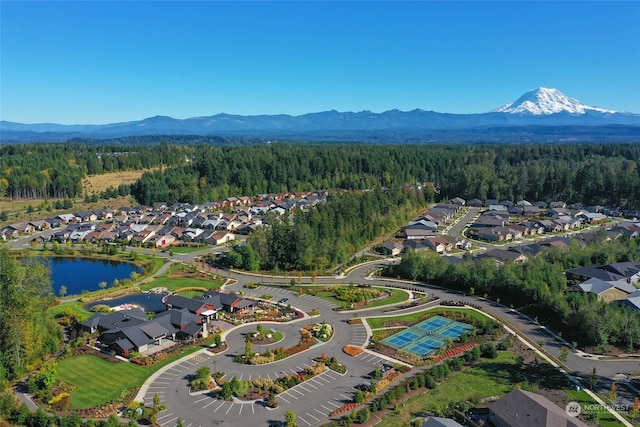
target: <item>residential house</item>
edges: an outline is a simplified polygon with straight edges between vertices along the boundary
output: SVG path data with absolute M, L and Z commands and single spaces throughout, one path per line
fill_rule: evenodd
M 567 207 L 566 203 L 562 201 L 553 201 L 549 203 L 549 208 L 553 209 L 557 208 L 561 208 L 563 209 Z
M 496 401 L 489 404 L 490 413 L 489 422 L 498 427 L 539 427 L 543 426 L 564 427 L 589 427 L 585 423 L 581 421 L 576 417 L 569 415 L 564 407 L 562 408 L 543 396 L 535 393 L 518 389 L 514 389 L 509 393 Z
M 79 212 L 74 214 L 77 219 L 78 217 L 80 222 L 91 222 L 95 221 L 99 218 L 98 217 L 94 212 L 88 211 L 86 212 Z
M 630 308 L 635 310 L 640 311 L 640 290 L 637 290 L 627 296 L 626 298 L 619 300 L 615 301 L 619 304 Z
M 500 263 L 504 263 L 510 261 L 516 263 L 520 263 L 524 262 L 529 258 L 526 254 L 511 250 L 491 249 L 478 256 L 484 258 L 490 258 Z
M 435 236 L 435 231 L 432 230 L 426 227 L 422 226 L 423 227 L 417 227 L 405 228 L 403 231 L 404 237 L 408 240 L 415 240 L 424 239 Z
M 597 299 L 606 302 L 623 299 L 635 291 L 635 287 L 625 281 L 607 282 L 597 278 L 591 278 L 573 287 L 574 290 L 583 293 L 588 293 L 596 295 Z
M 406 248 L 410 248 L 415 251 L 427 250 L 428 248 L 425 243 L 427 239 L 418 239 L 414 240 L 406 240 L 403 242 L 403 246 L 406 250 Z
M 484 227 L 482 228 L 472 228 L 470 232 L 478 239 L 486 241 L 494 241 L 499 242 L 512 240 L 513 236 L 512 235 L 507 227 L 496 227 L 488 228 Z
M 132 239 L 133 242 L 138 245 L 143 245 L 145 244 L 155 235 L 156 231 L 154 228 L 148 228 L 138 232 Z
M 454 248 L 454 244 L 447 239 L 438 236 L 438 237 L 429 238 L 422 241 L 423 245 L 428 249 L 430 249 L 438 253 L 450 252 Z
M 49 224 L 49 228 L 57 228 L 62 226 L 63 224 L 61 219 L 57 217 L 53 218 L 48 218 L 43 221 L 45 221 Z
M 640 268 L 636 265 L 629 262 L 621 262 L 617 263 L 604 265 L 598 268 L 620 275 L 624 277 L 629 283 L 640 283 Z
M 449 204 L 460 206 L 460 207 L 465 205 L 466 201 L 463 199 L 459 197 L 456 197 L 448 201 Z
M 160 247 L 166 247 L 172 245 L 176 240 L 175 236 L 174 236 L 170 234 L 164 234 L 160 235 L 156 235 L 152 237 L 148 242 L 154 245 L 154 247 L 162 248 Z
M 542 201 L 537 201 L 533 203 L 533 206 L 537 207 L 540 209 L 546 209 L 548 208 L 548 204 L 546 202 Z
M 484 203 L 480 200 L 476 198 L 472 199 L 467 202 L 467 206 L 472 207 L 480 207 L 484 206 Z
M 453 419 L 437 417 L 431 417 L 421 425 L 424 427 L 464 427 Z
M 34 221 L 29 221 L 28 223 L 33 226 L 35 230 L 40 231 L 45 230 L 50 228 L 50 223 L 45 220 L 32 220 Z
M 406 228 L 426 229 L 435 232 L 438 228 L 438 224 L 432 221 L 425 219 L 421 219 L 421 220 L 409 222 Z
M 95 210 L 94 212 L 96 215 L 98 219 L 106 220 L 111 219 L 114 217 L 114 210 L 109 208 L 104 208 L 106 209 Z
M 575 280 L 584 281 L 593 278 L 597 278 L 606 282 L 612 282 L 627 279 L 623 275 L 619 274 L 603 269 L 599 268 L 596 266 L 592 266 L 588 267 L 579 267 L 567 270 L 565 272 L 567 279 L 571 280 Z
M 204 237 L 204 241 L 208 244 L 214 245 L 218 245 L 230 242 L 230 241 L 235 240 L 235 236 L 233 233 L 220 231 L 208 234 L 208 236 Z
M 583 219 L 586 223 L 591 224 L 596 224 L 606 222 L 607 218 L 607 216 L 600 213 L 584 212 L 577 215 L 579 218 Z
M 380 250 L 386 255 L 395 256 L 399 255 L 402 251 L 403 247 L 402 244 L 396 241 L 391 240 L 387 240 L 380 245 Z
M 522 207 L 523 211 L 522 214 L 528 217 L 536 217 L 540 215 L 541 214 L 541 210 L 538 206 L 532 205 L 530 206 L 526 206 Z
M 78 218 L 73 214 L 61 214 L 56 217 L 59 218 L 62 222 L 62 224 L 69 224 L 77 222 L 80 222 L 80 218 Z
M 500 214 L 492 212 L 488 212 L 479 216 L 476 220 L 471 226 L 475 228 L 484 227 L 497 227 L 495 226 L 503 227 L 509 223 L 509 219 L 508 215 L 504 214 Z
M 540 220 L 536 222 L 536 224 L 543 228 L 545 232 L 559 232 L 563 229 L 562 225 L 561 225 L 550 220 Z

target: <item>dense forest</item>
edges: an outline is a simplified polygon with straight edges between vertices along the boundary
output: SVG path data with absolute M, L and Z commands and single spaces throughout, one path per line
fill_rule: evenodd
M 426 282 L 483 296 L 487 296 L 503 304 L 509 305 L 533 316 L 562 334 L 565 339 L 603 351 L 611 344 L 633 352 L 640 348 L 640 313 L 613 303 L 598 301 L 594 296 L 570 291 L 564 271 L 576 267 L 627 261 L 640 262 L 640 240 L 624 238 L 611 242 L 601 238 L 583 248 L 576 242 L 568 249 L 552 248 L 522 264 L 508 262 L 497 266 L 493 259 L 468 258 L 459 264 L 450 264 L 442 256 L 430 251 L 417 252 L 407 251 L 399 265 L 386 267 L 384 275 Z
M 33 368 L 35 363 L 40 363 L 44 357 L 57 351 L 60 338 L 60 329 L 52 318 L 46 315 L 46 310 L 53 302 L 54 296 L 48 267 L 42 259 L 26 257 L 19 261 L 5 249 L 0 249 L 0 384 L 19 378 L 22 374 Z
M 395 230 L 402 226 L 408 219 L 429 202 L 433 202 L 433 188 L 394 187 L 389 189 L 365 192 L 345 192 L 330 196 L 328 202 L 306 211 L 297 211 L 281 220 L 277 218 L 271 218 L 271 226 L 253 234 L 248 240 L 249 245 L 237 246 L 221 261 L 226 265 L 251 271 L 263 270 L 286 271 L 323 271 L 344 261 L 378 236 Z
M 222 199 L 231 196 L 319 189 L 368 189 L 420 182 L 434 182 L 444 199 L 459 196 L 466 198 L 492 198 L 516 200 L 559 200 L 630 207 L 638 206 L 640 194 L 640 146 L 636 144 L 495 146 L 489 145 L 470 146 L 366 145 L 304 145 L 273 144 L 251 147 L 194 147 L 193 160 L 182 166 L 163 172 L 148 172 L 130 190 L 140 203 L 146 204 L 160 200 L 170 202 L 197 202 Z
M 82 195 L 82 179 L 88 175 L 125 170 L 143 169 L 163 165 L 172 166 L 185 161 L 185 154 L 165 143 L 151 147 L 141 146 L 129 147 L 107 146 L 95 147 L 79 144 L 32 144 L 28 145 L 0 145 L 0 197 L 10 197 L 16 199 L 43 198 L 74 198 Z
M 81 180 L 85 175 L 120 170 L 149 168 L 162 165 L 170 166 L 167 170 L 145 173 L 131 188 L 131 193 L 142 205 L 157 202 L 199 202 L 223 199 L 227 197 L 278 192 L 325 189 L 369 189 L 403 185 L 419 182 L 434 182 L 442 197 L 487 198 L 518 200 L 558 200 L 638 208 L 640 199 L 640 144 L 510 145 L 434 145 L 296 144 L 278 143 L 243 146 L 175 145 L 164 142 L 158 145 L 33 144 L 0 146 L 0 195 L 16 198 L 51 197 L 75 197 L 81 195 Z

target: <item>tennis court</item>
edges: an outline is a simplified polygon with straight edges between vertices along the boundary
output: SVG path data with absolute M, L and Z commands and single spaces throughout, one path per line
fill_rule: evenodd
M 458 322 L 439 316 L 435 316 L 420 323 L 400 332 L 382 340 L 381 343 L 397 349 L 409 352 L 421 357 L 434 353 L 444 346 L 448 340 L 455 340 L 459 338 L 462 333 L 473 330 L 473 326 Z
M 420 335 L 410 331 L 411 330 L 405 330 L 394 335 L 390 337 L 385 340 L 394 347 L 401 348 L 403 347 L 415 339 L 420 337 Z

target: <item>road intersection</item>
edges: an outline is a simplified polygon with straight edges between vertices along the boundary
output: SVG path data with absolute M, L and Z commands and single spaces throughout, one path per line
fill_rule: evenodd
M 274 300 L 288 297 L 288 303 L 304 312 L 316 310 L 321 314 L 313 319 L 308 316 L 288 324 L 277 324 L 277 329 L 285 335 L 285 341 L 274 345 L 286 347 L 299 339 L 299 328 L 305 325 L 324 321 L 334 326 L 334 336 L 329 342 L 317 344 L 307 351 L 275 363 L 257 366 L 236 364 L 233 360 L 233 356 L 244 353 L 244 334 L 254 329 L 256 325 L 245 325 L 225 332 L 225 339 L 229 347 L 226 352 L 213 356 L 207 350 L 181 361 L 167 374 L 163 373 L 150 383 L 144 394 L 145 402 L 150 403 L 157 393 L 169 408 L 158 416 L 158 422 L 164 427 L 174 427 L 179 417 L 185 427 L 200 427 L 212 425 L 251 426 L 268 425 L 270 421 L 284 419 L 285 410 L 292 409 L 298 416 L 298 423 L 304 427 L 321 425 L 327 422 L 331 412 L 351 400 L 356 386 L 369 381 L 368 374 L 387 361 L 384 356 L 367 351 L 356 357 L 348 356 L 341 351 L 345 344 L 366 346 L 371 332 L 362 324 L 350 324 L 346 321 L 355 315 L 350 312 L 335 312 L 333 303 L 310 295 L 300 295 L 289 289 L 263 285 L 248 292 L 242 285 L 259 282 L 262 277 L 237 271 L 220 271 L 234 278 L 235 284 L 226 286 L 226 291 L 244 291 L 246 296 L 272 295 Z M 273 379 L 300 371 L 322 353 L 335 357 L 347 366 L 348 372 L 344 375 L 329 371 L 282 393 L 276 397 L 280 407 L 271 411 L 259 402 L 223 401 L 204 395 L 189 395 L 188 390 L 189 379 L 200 366 L 209 366 L 214 371 L 224 372 L 227 380 L 235 375 L 240 379 L 250 379 L 258 377 Z M 475 306 L 506 323 L 532 343 L 544 342 L 544 352 L 557 359 L 564 344 L 557 336 L 528 317 L 512 309 L 482 298 L 430 285 L 369 276 L 371 272 L 393 260 L 381 260 L 356 267 L 343 277 L 331 277 L 303 278 L 298 281 L 303 285 L 332 283 L 337 284 L 362 283 L 413 290 L 419 289 L 443 300 L 457 300 Z M 621 373 L 637 373 L 640 369 L 640 359 L 603 360 L 584 354 L 570 352 L 565 364 L 577 378 L 587 378 L 595 367 L 600 377 L 613 378 Z M 388 307 L 356 311 L 359 317 L 395 316 L 425 309 L 424 305 L 387 313 Z M 283 277 L 274 279 L 274 284 L 287 283 Z M 437 305 L 436 301 L 425 306 Z

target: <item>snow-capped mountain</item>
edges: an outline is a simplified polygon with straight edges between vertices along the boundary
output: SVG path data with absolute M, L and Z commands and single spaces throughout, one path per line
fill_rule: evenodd
M 618 111 L 608 110 L 602 108 L 585 105 L 576 99 L 567 96 L 558 90 L 553 88 L 548 88 L 541 87 L 527 92 L 515 101 L 493 110 L 490 112 L 499 112 L 517 114 L 546 115 L 559 113 L 563 112 L 573 114 L 584 114 L 590 111 L 604 113 L 614 114 Z
M 28 124 L 0 121 L 0 142 L 43 141 L 64 141 L 76 138 L 104 139 L 137 136 L 162 135 L 189 135 L 275 139 L 391 142 L 396 141 L 423 141 L 438 142 L 483 141 L 498 142 L 519 140 L 530 141 L 640 141 L 640 115 L 587 106 L 555 89 L 539 88 L 526 93 L 514 102 L 487 113 L 473 114 L 451 114 L 417 109 L 410 111 L 391 110 L 379 113 L 369 111 L 351 112 L 326 111 L 293 116 L 284 114 L 245 116 L 222 113 L 214 115 L 180 119 L 164 116 L 157 116 L 135 121 L 95 125 Z

